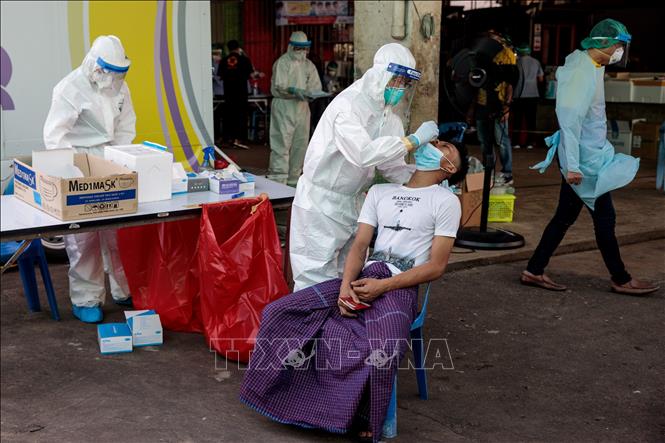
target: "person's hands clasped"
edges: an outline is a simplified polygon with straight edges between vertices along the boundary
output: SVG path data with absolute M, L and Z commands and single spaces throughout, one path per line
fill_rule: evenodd
M 578 185 L 582 182 L 583 176 L 580 172 L 568 172 L 566 178 L 567 183 L 573 185 Z
M 439 129 L 437 123 L 433 121 L 427 121 L 420 125 L 420 127 L 412 135 L 416 137 L 418 141 L 418 145 L 421 146 L 426 144 L 435 139 L 439 136 Z
M 351 298 L 354 302 L 359 303 L 360 299 L 351 286 L 342 284 L 342 287 L 340 288 L 340 292 L 337 303 L 340 310 L 340 314 L 344 317 L 351 318 L 356 318 L 358 313 L 348 308 L 345 304 L 341 302 L 340 298 Z
M 361 301 L 368 303 L 372 302 L 386 291 L 385 284 L 383 280 L 371 278 L 364 278 L 351 282 L 351 286 Z

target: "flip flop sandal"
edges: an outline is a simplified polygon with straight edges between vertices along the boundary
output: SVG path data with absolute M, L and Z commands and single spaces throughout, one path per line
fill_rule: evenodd
M 373 434 L 370 428 L 370 426 L 367 420 L 358 416 L 354 418 L 354 422 L 351 427 L 350 431 L 353 436 L 353 440 L 360 443 L 373 443 Z M 361 433 L 369 434 L 369 436 L 360 436 Z
M 659 286 L 653 286 L 646 288 L 635 288 L 631 286 L 629 287 L 621 286 L 617 285 L 612 282 L 612 291 L 616 293 L 627 295 L 631 295 L 638 296 L 647 295 L 657 291 L 659 288 Z
M 566 286 L 550 282 L 523 274 L 520 277 L 520 281 L 523 285 L 537 287 L 543 289 L 557 292 L 561 292 L 567 290 Z

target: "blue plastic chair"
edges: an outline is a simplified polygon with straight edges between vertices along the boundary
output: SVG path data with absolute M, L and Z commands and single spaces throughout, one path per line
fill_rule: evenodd
M 19 257 L 17 261 L 20 274 L 28 307 L 33 312 L 40 312 L 41 308 L 39 299 L 39 295 L 36 278 L 35 265 L 38 265 L 41 273 L 51 313 L 51 317 L 55 320 L 60 320 L 60 317 L 54 290 L 44 250 L 40 239 L 30 240 L 30 244 Z
M 29 246 L 19 255 L 17 262 L 19 273 L 21 278 L 28 307 L 33 312 L 41 312 L 35 269 L 35 265 L 38 265 L 41 273 L 51 313 L 51 317 L 55 320 L 60 320 L 60 317 L 54 290 L 44 250 L 40 239 L 29 241 Z M 7 242 L 2 245 L 3 260 L 7 259 L 27 241 L 22 242 Z M 5 195 L 13 194 L 14 187 L 12 179 L 3 193 Z
M 664 121 L 660 128 L 660 136 L 657 155 L 657 170 L 656 185 L 656 189 L 660 190 L 665 191 L 665 123 Z
M 431 286 L 431 281 L 427 287 L 421 310 L 417 317 L 412 323 L 410 331 L 410 336 L 412 340 L 419 396 L 423 400 L 428 400 L 428 394 L 427 381 L 425 367 L 425 359 L 423 335 L 423 327 L 427 309 L 427 305 Z M 391 398 L 382 431 L 384 438 L 393 438 L 397 436 L 397 373 L 395 376 Z

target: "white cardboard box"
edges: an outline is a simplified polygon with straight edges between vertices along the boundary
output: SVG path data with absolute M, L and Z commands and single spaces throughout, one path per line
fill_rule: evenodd
M 252 174 L 242 173 L 247 181 L 243 182 L 238 179 L 221 179 L 221 180 L 214 176 L 210 177 L 209 181 L 210 183 L 210 191 L 221 195 L 225 195 L 230 198 L 247 197 L 253 197 L 255 193 L 255 179 Z
M 629 155 L 631 154 L 632 144 L 632 134 L 630 124 L 628 121 L 607 120 L 607 139 L 614 147 L 616 153 L 623 153 Z
M 108 323 L 104 324 L 99 324 L 97 327 L 100 350 L 101 354 L 110 354 L 132 352 L 132 337 L 130 329 L 126 323 Z
M 633 92 L 633 102 L 642 103 L 665 103 L 665 80 L 640 79 L 632 80 L 634 85 Z
M 139 144 L 134 145 L 112 146 L 105 146 L 104 153 L 105 159 L 121 165 L 138 173 L 138 203 L 171 199 L 173 154 L 165 151 Z
M 124 311 L 125 317 L 133 339 L 133 344 L 135 347 L 144 346 L 153 346 L 163 344 L 163 330 L 159 315 L 153 310 L 137 310 L 133 311 Z
M 629 79 L 607 79 L 604 84 L 605 90 L 605 98 L 607 102 L 629 102 L 633 101 L 633 81 Z
M 137 174 L 119 165 L 93 155 L 77 153 L 72 154 L 70 150 L 55 150 L 33 153 L 41 164 L 50 161 L 69 161 L 73 158 L 73 165 L 68 165 L 73 169 L 77 169 L 84 177 L 77 177 L 75 173 L 67 177 L 54 176 L 44 172 L 27 163 L 14 158 L 15 197 L 63 221 L 133 213 L 137 211 Z M 55 172 L 62 172 L 62 168 L 48 168 Z

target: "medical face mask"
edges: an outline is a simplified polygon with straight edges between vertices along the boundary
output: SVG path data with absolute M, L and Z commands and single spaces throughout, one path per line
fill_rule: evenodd
M 422 171 L 434 171 L 440 169 L 440 163 L 443 153 L 431 144 L 429 143 L 416 150 L 414 155 L 416 163 L 416 169 Z
M 296 61 L 304 61 L 306 58 L 306 51 L 293 51 L 293 56 Z
M 113 77 L 109 74 L 99 73 L 96 79 L 97 86 L 102 90 L 111 88 L 113 81 Z
M 609 64 L 615 64 L 622 60 L 624 52 L 624 51 L 623 47 L 618 47 L 611 55 L 609 60 Z
M 386 105 L 393 106 L 397 105 L 400 101 L 404 95 L 406 88 L 386 87 L 384 91 L 384 98 Z

